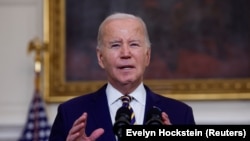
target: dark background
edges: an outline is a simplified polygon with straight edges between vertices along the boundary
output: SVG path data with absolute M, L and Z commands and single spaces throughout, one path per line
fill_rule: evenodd
M 250 78 L 250 72 L 250 4 L 249 0 L 65 0 L 66 2 L 66 53 L 66 69 L 66 81 L 99 80 L 105 80 L 105 73 L 98 65 L 95 49 L 97 37 L 98 27 L 102 20 L 108 15 L 114 12 L 125 12 L 134 14 L 142 17 L 147 25 L 152 46 L 152 56 L 151 63 L 145 75 L 145 79 L 191 79 L 224 78 Z

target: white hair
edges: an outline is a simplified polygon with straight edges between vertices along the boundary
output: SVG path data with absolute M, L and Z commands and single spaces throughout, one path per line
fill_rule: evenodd
M 100 48 L 103 44 L 102 39 L 103 27 L 107 21 L 117 19 L 133 19 L 137 20 L 142 24 L 145 35 L 145 38 L 146 44 L 149 48 L 151 45 L 150 45 L 151 43 L 150 42 L 148 33 L 145 22 L 141 19 L 143 18 L 130 14 L 124 13 L 114 13 L 110 15 L 106 18 L 105 19 L 100 25 L 99 27 L 97 39 L 97 48 Z

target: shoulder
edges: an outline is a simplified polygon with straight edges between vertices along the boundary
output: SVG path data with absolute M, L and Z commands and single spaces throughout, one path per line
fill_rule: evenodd
M 145 88 L 147 92 L 148 96 L 147 97 L 152 100 L 155 105 L 159 105 L 161 107 L 167 107 L 169 109 L 184 109 L 189 110 L 193 108 L 183 101 L 176 99 L 163 95 L 153 92 L 149 87 L 145 86 Z
M 91 103 L 95 102 L 97 99 L 106 97 L 105 91 L 106 87 L 106 85 L 104 85 L 104 86 L 97 90 L 97 91 L 89 93 L 83 94 L 79 96 L 77 96 L 68 100 L 64 102 L 59 105 L 61 107 L 72 107 L 70 108 L 77 107 L 82 107 L 90 104 Z
M 160 99 L 160 103 L 167 105 L 171 105 L 176 108 L 191 108 L 188 104 L 183 101 L 176 99 L 165 96 L 159 94 L 155 94 L 158 99 Z

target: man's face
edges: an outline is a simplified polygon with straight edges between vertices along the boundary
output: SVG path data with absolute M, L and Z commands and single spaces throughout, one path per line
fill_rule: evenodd
M 103 32 L 102 37 L 103 46 L 99 49 L 97 49 L 97 53 L 99 65 L 104 69 L 105 69 L 107 73 L 108 81 L 114 84 L 120 84 L 124 85 L 135 82 L 139 83 L 142 81 L 145 68 L 149 65 L 150 59 L 150 48 L 146 46 L 145 36 L 141 23 L 136 20 L 132 19 L 121 19 L 117 20 L 108 21 L 103 27 Z

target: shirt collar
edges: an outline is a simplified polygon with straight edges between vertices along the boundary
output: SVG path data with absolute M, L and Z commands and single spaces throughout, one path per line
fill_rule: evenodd
M 108 104 L 111 105 L 115 103 L 115 102 L 119 100 L 119 99 L 123 94 L 116 89 L 109 83 L 108 84 L 106 90 L 107 100 L 108 98 Z M 146 91 L 143 85 L 143 83 L 141 83 L 134 91 L 129 94 L 129 95 L 133 97 L 134 100 L 142 104 L 143 105 L 145 105 L 146 97 Z

